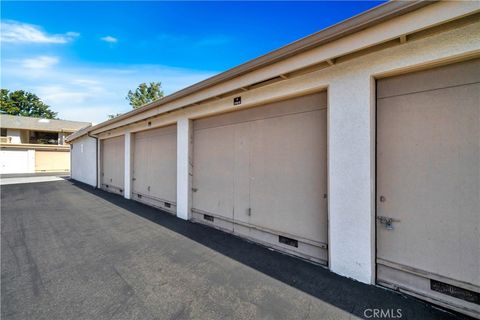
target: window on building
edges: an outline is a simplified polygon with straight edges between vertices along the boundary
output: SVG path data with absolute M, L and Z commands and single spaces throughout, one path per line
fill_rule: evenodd
M 30 143 L 37 144 L 58 144 L 58 133 L 56 132 L 46 132 L 34 131 L 30 131 L 30 140 L 29 138 Z
M 1 135 L 2 137 L 6 137 L 7 135 L 7 129 L 5 128 L 1 128 Z

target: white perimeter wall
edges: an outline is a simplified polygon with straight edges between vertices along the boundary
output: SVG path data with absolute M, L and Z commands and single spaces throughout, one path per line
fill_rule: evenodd
M 21 173 L 35 173 L 35 150 L 18 150 L 14 149 L 10 150 L 6 149 L 2 149 L 0 152 L 0 174 Z
M 97 174 L 96 167 L 97 156 L 96 149 L 96 139 L 88 136 L 84 136 L 74 141 L 71 148 L 71 177 L 76 180 L 90 185 L 95 187 L 96 185 Z

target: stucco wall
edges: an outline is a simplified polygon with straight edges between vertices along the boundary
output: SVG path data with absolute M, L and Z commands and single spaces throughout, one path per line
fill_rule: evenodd
M 80 181 L 95 187 L 96 185 L 97 174 L 96 167 L 97 156 L 96 153 L 96 139 L 86 136 L 84 136 L 75 141 L 72 145 L 71 152 L 71 177 L 76 180 Z
M 22 143 L 21 135 L 21 131 L 17 129 L 7 129 L 7 136 L 10 137 L 11 137 L 11 143 L 18 144 Z
M 20 137 L 21 143 L 29 143 L 29 135 L 30 131 L 28 130 L 21 130 L 20 133 Z

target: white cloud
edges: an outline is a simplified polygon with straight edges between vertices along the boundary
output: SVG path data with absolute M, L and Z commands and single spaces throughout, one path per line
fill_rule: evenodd
M 106 36 L 101 38 L 99 38 L 103 41 L 110 43 L 114 43 L 118 42 L 118 39 L 114 37 L 110 36 Z
M 10 20 L 6 20 L 1 22 L 1 33 L 0 38 L 2 42 L 17 43 L 50 43 L 57 44 L 66 43 L 70 41 L 79 36 L 79 33 L 73 32 L 69 32 L 62 34 L 51 35 L 42 30 L 41 27 L 33 25 Z
M 2 87 L 12 90 L 26 90 L 36 94 L 55 111 L 59 113 L 59 117 L 63 119 L 93 122 L 97 123 L 107 120 L 107 115 L 126 112 L 132 109 L 125 98 L 129 90 L 133 90 L 142 82 L 160 81 L 165 94 L 170 94 L 213 75 L 213 72 L 169 67 L 158 65 L 135 65 L 112 68 L 108 67 L 95 67 L 88 65 L 82 65 L 70 66 L 65 62 L 54 64 L 52 60 L 44 59 L 45 65 L 49 65 L 47 61 L 52 62 L 48 68 L 31 68 L 30 62 L 36 61 L 35 67 L 40 65 L 37 61 L 43 61 L 38 57 L 22 60 L 14 60 L 18 63 L 2 63 L 1 77 L 2 81 Z
M 81 86 L 87 86 L 94 85 L 98 85 L 99 83 L 98 81 L 90 79 L 76 79 L 72 80 L 72 82 L 73 84 L 77 84 Z
M 57 57 L 47 56 L 38 56 L 40 57 L 30 58 L 24 59 L 20 61 L 22 66 L 25 68 L 30 69 L 46 69 L 51 67 L 57 64 L 59 60 Z
M 41 96 L 43 100 L 48 101 L 52 106 L 57 105 L 73 103 L 73 104 L 84 103 L 95 97 L 100 94 L 104 93 L 102 87 L 89 87 L 80 89 L 70 85 L 60 84 L 55 85 L 42 85 L 35 87 L 37 95 Z

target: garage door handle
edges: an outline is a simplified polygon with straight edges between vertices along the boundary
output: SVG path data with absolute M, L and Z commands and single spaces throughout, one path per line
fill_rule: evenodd
M 197 192 L 199 190 L 196 188 L 192 188 L 190 189 L 194 192 Z
M 132 181 L 136 181 L 136 178 L 132 178 Z
M 384 227 L 388 230 L 392 230 L 394 229 L 393 224 L 393 222 L 399 222 L 401 221 L 393 218 L 382 216 L 377 216 L 376 218 L 380 223 L 380 224 L 384 225 Z

